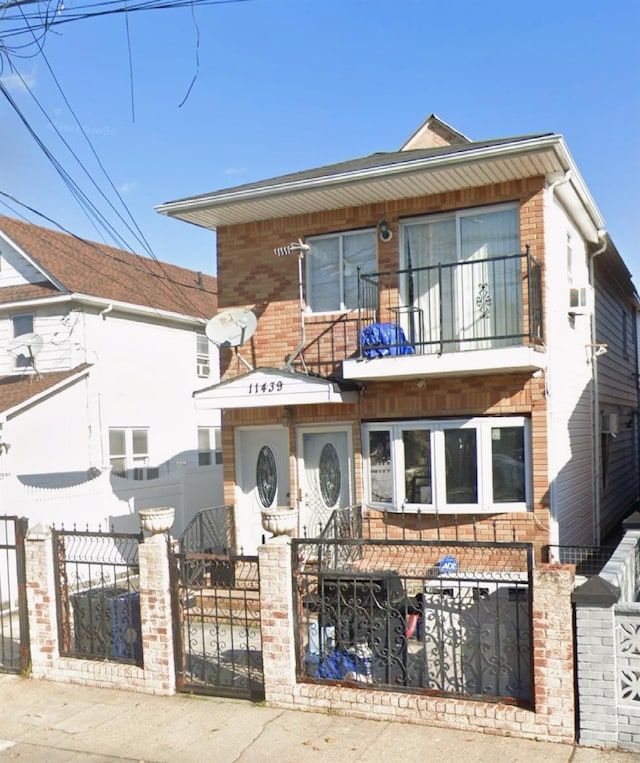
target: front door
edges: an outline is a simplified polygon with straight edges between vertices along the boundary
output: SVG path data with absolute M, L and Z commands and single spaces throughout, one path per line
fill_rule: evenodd
M 236 532 L 240 554 L 256 554 L 258 547 L 269 534 L 263 529 L 261 521 L 261 509 L 276 506 L 291 506 L 289 467 L 289 433 L 286 427 L 270 428 L 238 429 L 236 440 L 237 505 L 236 520 Z
M 302 491 L 301 516 L 300 521 L 301 531 L 310 537 L 316 537 L 325 526 L 334 509 L 346 507 L 352 504 L 351 453 L 350 429 L 300 430 L 299 450 L 302 454 L 303 464 L 300 475 Z

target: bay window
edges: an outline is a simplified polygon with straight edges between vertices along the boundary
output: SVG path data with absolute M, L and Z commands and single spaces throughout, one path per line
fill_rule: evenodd
M 394 511 L 418 511 L 460 513 L 526 510 L 530 501 L 529 450 L 528 420 L 523 417 L 482 418 L 369 423 L 364 425 L 363 441 L 367 492 L 366 501 L 369 506 Z

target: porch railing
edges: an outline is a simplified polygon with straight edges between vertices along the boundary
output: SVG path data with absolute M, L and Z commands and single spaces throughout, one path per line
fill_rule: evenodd
M 524 253 L 431 266 L 373 273 L 358 273 L 358 315 L 359 357 L 375 357 L 379 355 L 422 354 L 438 354 L 475 349 L 487 349 L 526 344 L 542 344 L 543 337 L 541 265 L 526 248 Z M 379 343 L 367 333 L 367 328 L 377 324 L 390 324 L 396 330 Z

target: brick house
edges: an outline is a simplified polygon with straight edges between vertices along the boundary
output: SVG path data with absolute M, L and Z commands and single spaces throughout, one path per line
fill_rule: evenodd
M 400 519 L 419 522 L 422 531 L 455 525 L 460 538 L 533 542 L 538 551 L 545 545 L 596 545 L 617 529 L 638 498 L 637 296 L 628 271 L 604 227 L 604 221 L 561 135 L 550 133 L 473 142 L 432 114 L 400 149 L 163 204 L 157 211 L 216 231 L 220 321 L 232 325 L 232 340 L 213 336 L 221 347 L 221 382 L 195 393 L 199 407 L 223 411 L 225 502 L 236 506 L 237 546 L 252 554 L 262 540 L 261 507 L 290 504 L 300 508 L 299 533 L 313 535 L 336 507 L 360 504 L 392 534 Z

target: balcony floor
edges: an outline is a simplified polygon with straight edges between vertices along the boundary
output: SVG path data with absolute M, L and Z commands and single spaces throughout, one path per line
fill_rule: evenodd
M 360 380 L 389 380 L 486 374 L 510 372 L 534 372 L 545 368 L 547 363 L 546 353 L 542 350 L 527 346 L 465 351 L 439 354 L 418 354 L 398 356 L 379 357 L 370 359 L 351 359 L 343 361 L 343 375 L 345 379 Z

